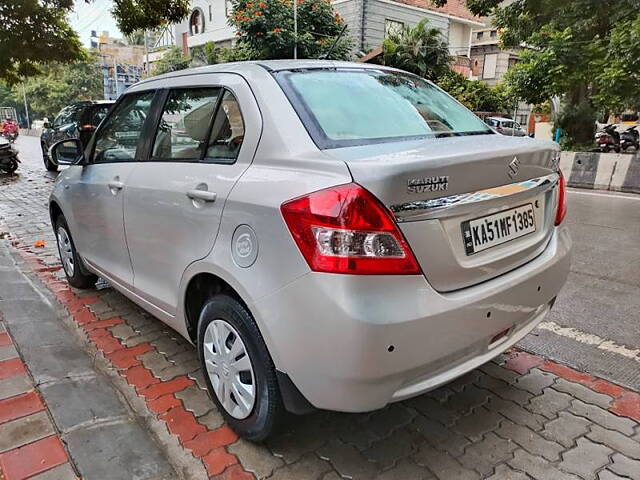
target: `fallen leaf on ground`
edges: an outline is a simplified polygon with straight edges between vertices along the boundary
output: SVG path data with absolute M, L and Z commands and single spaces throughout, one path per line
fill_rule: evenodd
M 34 243 L 34 247 L 38 248 L 42 248 L 45 247 L 45 241 L 43 240 L 38 240 Z

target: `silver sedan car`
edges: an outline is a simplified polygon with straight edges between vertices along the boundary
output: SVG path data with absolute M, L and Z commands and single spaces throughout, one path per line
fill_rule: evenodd
M 565 184 L 558 168 L 559 152 L 555 143 L 500 136 L 441 89 L 411 74 L 381 66 L 323 61 L 268 61 L 207 66 L 143 80 L 123 94 L 84 150 L 76 140 L 62 141 L 51 148 L 52 161 L 69 166 L 58 177 L 50 199 L 51 218 L 68 282 L 76 288 L 92 288 L 98 276 L 198 346 L 210 393 L 231 427 L 254 442 L 267 438 L 287 412 L 302 413 L 318 409 L 364 413 L 427 392 L 489 361 L 529 333 L 548 314 L 569 272 L 571 244 L 565 218 Z

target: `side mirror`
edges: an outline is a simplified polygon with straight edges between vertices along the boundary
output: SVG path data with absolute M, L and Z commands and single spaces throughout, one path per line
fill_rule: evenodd
M 49 122 L 44 122 L 43 124 L 43 128 L 47 129 L 51 128 L 51 126 Z
M 52 162 L 56 165 L 68 165 L 79 164 L 84 161 L 83 145 L 79 139 L 66 139 L 68 140 L 63 140 L 56 143 L 50 148 L 50 154 L 49 156 Z

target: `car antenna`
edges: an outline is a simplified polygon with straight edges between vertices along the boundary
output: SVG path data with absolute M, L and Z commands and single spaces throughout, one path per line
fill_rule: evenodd
M 324 55 L 318 58 L 321 59 L 328 59 L 329 56 L 333 51 L 337 45 L 337 44 L 343 35 L 347 28 L 347 24 L 345 23 L 342 29 L 335 39 L 333 43 L 330 48 L 325 55 Z

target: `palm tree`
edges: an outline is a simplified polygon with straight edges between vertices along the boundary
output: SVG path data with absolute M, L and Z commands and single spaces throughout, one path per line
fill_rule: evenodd
M 389 34 L 383 43 L 384 64 L 414 73 L 430 80 L 434 81 L 449 70 L 452 59 L 449 53 L 448 43 L 438 28 L 430 28 L 428 19 L 423 19 L 414 27 L 404 26 L 397 31 Z

